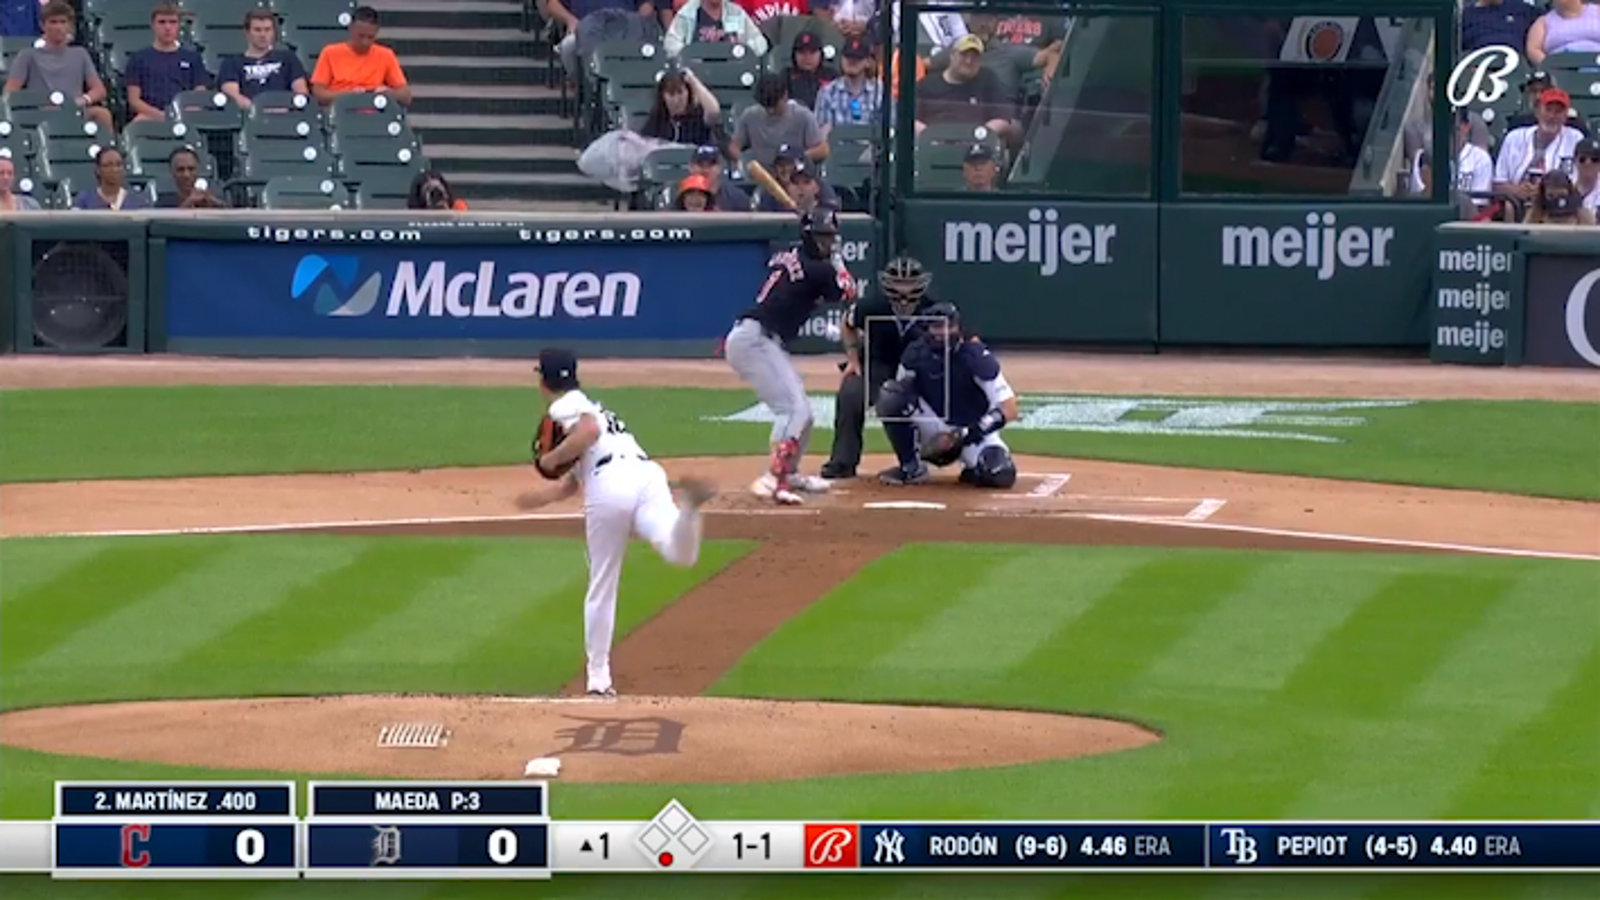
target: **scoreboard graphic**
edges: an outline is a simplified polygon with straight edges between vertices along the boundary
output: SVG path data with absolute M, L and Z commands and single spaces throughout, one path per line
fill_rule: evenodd
M 298 816 L 296 784 L 287 782 L 57 782 L 55 816 L 51 821 L 0 822 L 0 872 L 47 872 L 60 879 L 548 879 L 559 873 L 883 872 L 1600 872 L 1600 821 L 1234 822 L 1159 821 L 961 822 L 716 821 L 699 819 L 674 799 L 648 821 L 552 820 L 546 782 L 311 782 L 306 789 L 306 817 Z

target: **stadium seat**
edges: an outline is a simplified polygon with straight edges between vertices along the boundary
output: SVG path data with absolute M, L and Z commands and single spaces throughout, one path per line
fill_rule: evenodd
M 152 166 L 144 171 L 136 173 L 130 172 L 130 180 L 136 178 L 149 185 L 155 195 L 176 193 L 176 185 L 169 166 Z M 202 158 L 201 173 L 195 184 L 198 190 L 211 192 L 217 181 L 217 177 L 209 159 Z
M 340 31 L 347 29 L 351 20 L 351 15 L 357 4 L 348 0 L 274 0 L 273 7 L 279 14 L 285 24 L 300 27 Z
M 243 122 L 243 112 L 232 98 L 220 91 L 206 90 L 183 91 L 175 97 L 168 111 L 169 119 L 182 123 L 190 128 L 201 131 L 231 131 L 239 129 Z
M 268 181 L 262 193 L 262 205 L 264 209 L 319 210 L 349 208 L 352 204 L 352 199 L 344 185 L 332 178 L 309 178 L 297 176 L 281 176 Z
M 409 147 L 397 147 L 387 142 L 358 141 L 345 148 L 345 153 L 338 158 L 339 173 L 347 182 L 366 183 L 375 179 L 404 178 L 408 185 L 412 177 L 426 167 L 426 161 L 420 151 Z
M 402 210 L 408 208 L 409 181 L 403 191 L 394 192 L 394 185 L 374 185 L 370 187 L 366 185 L 358 187 L 355 197 L 357 208 L 363 210 Z
M 707 62 L 728 62 L 732 61 L 751 62 L 759 65 L 760 60 L 745 45 L 729 42 L 698 42 L 685 45 L 679 56 L 679 60 L 686 66 L 697 69 L 699 64 Z
M 1600 54 L 1589 52 L 1561 52 L 1548 55 L 1539 68 L 1554 74 L 1556 83 L 1565 87 L 1569 84 L 1569 78 L 1563 77 L 1563 73 L 1600 73 Z M 1575 98 L 1577 94 L 1577 89 L 1567 88 Z
M 392 133 L 386 128 L 383 133 L 374 135 L 364 134 L 358 129 L 336 130 L 329 135 L 329 149 L 337 156 L 344 156 L 350 148 L 359 148 L 357 152 L 371 152 L 372 148 L 385 147 L 394 149 L 407 148 L 417 152 L 421 146 L 420 140 L 408 126 L 398 122 L 389 124 L 395 127 Z
M 834 125 L 828 136 L 830 152 L 824 168 L 824 179 L 836 188 L 855 195 L 857 208 L 864 206 L 867 192 L 865 188 L 876 175 L 880 133 L 877 126 L 852 124 Z
M 181 122 L 132 122 L 124 129 L 122 146 L 126 148 L 128 155 L 128 172 L 147 175 L 169 170 L 171 155 L 179 149 L 189 149 L 200 157 L 203 172 L 215 177 L 215 164 L 210 158 L 204 135 L 197 131 L 191 131 Z
M 323 115 L 318 105 L 310 96 L 286 91 L 271 91 L 259 94 L 254 98 L 248 116 L 252 120 L 268 118 L 283 118 L 309 122 L 319 129 L 323 127 Z
M 0 148 L 6 148 L 13 159 L 24 155 L 30 159 L 37 153 L 37 133 L 35 129 L 0 119 Z
M 230 27 L 242 35 L 245 15 L 255 9 L 271 9 L 275 5 L 269 0 L 184 0 L 184 6 L 207 30 Z
M 348 33 L 346 29 L 335 30 L 316 28 L 308 28 L 291 25 L 286 25 L 283 32 L 282 41 L 299 55 L 308 72 L 314 71 L 315 63 L 323 49 L 328 46 L 346 40 Z
M 386 95 L 370 93 L 345 93 L 336 96 L 329 110 L 329 128 L 336 129 L 354 124 L 361 124 L 378 128 L 390 121 L 404 121 L 406 114 L 404 106 Z
M 230 20 L 230 24 L 219 21 L 214 24 L 195 24 L 191 31 L 191 40 L 201 52 L 208 70 L 214 74 L 220 72 L 223 60 L 243 54 L 248 48 L 248 38 L 242 27 L 243 13 L 238 18 Z
M 40 90 L 22 90 L 0 97 L 0 117 L 21 126 L 36 127 L 46 119 L 57 119 L 74 118 L 80 122 L 85 121 L 79 108 L 71 104 L 64 95 Z
M 343 117 L 331 120 L 330 134 L 335 140 L 344 139 L 380 139 L 416 142 L 416 138 L 404 120 L 375 115 L 348 114 Z
M 694 64 L 691 68 L 698 78 L 722 101 L 727 102 L 729 98 L 736 98 L 742 95 L 750 95 L 760 74 L 760 64 L 749 56 L 742 60 L 718 61 L 707 61 Z
M 323 178 L 332 177 L 335 159 L 331 154 L 310 145 L 293 146 L 290 142 L 266 142 L 255 146 L 245 160 L 244 171 L 247 179 L 264 183 L 272 178 L 288 175 L 309 176 Z
M 965 184 L 962 172 L 968 145 L 960 143 L 925 143 L 919 140 L 915 149 L 915 167 L 916 189 L 921 190 L 961 190 Z

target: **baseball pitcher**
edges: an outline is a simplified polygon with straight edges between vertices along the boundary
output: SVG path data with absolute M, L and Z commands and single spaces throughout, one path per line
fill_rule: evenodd
M 702 536 L 701 506 L 715 493 L 708 483 L 695 479 L 683 479 L 680 500 L 675 504 L 665 471 L 648 457 L 623 422 L 580 390 L 576 356 L 566 349 L 541 350 L 539 361 L 541 391 L 548 405 L 533 446 L 534 466 L 545 479 L 560 482 L 554 490 L 526 492 L 517 499 L 518 508 L 531 509 L 582 491 L 589 578 L 584 604 L 587 692 L 594 697 L 615 697 L 610 664 L 620 577 L 629 538 L 637 532 L 670 564 L 688 568 L 697 562 Z
M 1017 479 L 1016 463 L 998 432 L 1019 417 L 1016 396 L 1001 371 L 998 360 L 977 337 L 962 337 L 959 310 L 950 302 L 930 304 L 924 315 L 940 318 L 924 322 L 923 335 L 906 348 L 894 381 L 883 385 L 876 408 L 899 464 L 879 474 L 881 482 L 893 485 L 921 484 L 929 479 L 929 464 L 942 467 L 961 462 L 960 482 L 980 487 L 1009 489 Z
M 854 281 L 834 253 L 839 231 L 836 211 L 821 209 L 802 215 L 800 245 L 775 254 L 770 261 L 768 275 L 752 307 L 742 313 L 725 339 L 724 352 L 729 363 L 774 414 L 769 471 L 751 484 L 751 492 L 783 504 L 802 504 L 800 492 L 823 493 L 829 484 L 820 477 L 799 474 L 799 466 L 812 434 L 812 413 L 803 382 L 786 348 L 821 302 L 841 302 L 854 298 Z

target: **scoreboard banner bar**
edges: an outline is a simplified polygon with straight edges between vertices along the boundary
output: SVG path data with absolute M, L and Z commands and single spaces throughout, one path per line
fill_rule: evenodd
M 370 819 L 376 817 L 432 817 L 445 816 L 474 817 L 489 820 L 548 816 L 548 786 L 546 782 L 309 782 L 309 818 L 340 817 Z
M 57 781 L 55 817 L 90 817 L 108 819 L 171 817 L 240 818 L 295 817 L 295 782 L 144 781 L 100 782 Z
M 283 819 L 245 821 L 227 819 L 133 823 L 58 821 L 54 824 L 52 875 L 57 878 L 115 878 L 142 877 L 293 879 L 301 877 L 300 821 Z
M 305 825 L 303 858 L 306 878 L 382 879 L 449 878 L 549 879 L 549 824 L 543 820 L 487 821 L 472 819 L 435 818 L 367 822 L 310 820 Z
M 47 874 L 52 870 L 54 825 L 49 820 L 15 820 L 0 822 L 0 874 Z
M 1317 823 L 1246 823 L 1209 826 L 1211 867 L 1243 871 L 1256 869 L 1297 870 L 1439 871 L 1444 870 L 1600 872 L 1600 822 L 1432 822 Z
M 805 823 L 795 821 L 690 821 L 675 834 L 644 821 L 578 821 L 560 820 L 551 822 L 551 868 L 558 873 L 577 872 L 643 873 L 648 872 L 804 872 Z

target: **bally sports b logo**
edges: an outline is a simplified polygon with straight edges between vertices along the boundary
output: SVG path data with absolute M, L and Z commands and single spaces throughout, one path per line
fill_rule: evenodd
M 291 291 L 294 300 L 301 300 L 310 294 L 314 312 L 320 315 L 339 317 L 360 317 L 370 312 L 378 301 L 382 279 L 380 273 L 374 273 L 357 287 L 356 283 L 360 268 L 358 259 L 353 256 L 324 256 L 313 254 L 302 257 L 295 268 Z
M 1447 98 L 1453 108 L 1461 108 L 1475 103 L 1494 104 L 1509 90 L 1508 77 L 1519 65 L 1521 58 L 1515 49 L 1500 44 L 1480 48 L 1464 56 L 1451 74 L 1447 87 Z

